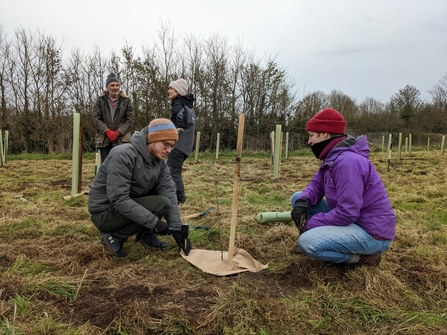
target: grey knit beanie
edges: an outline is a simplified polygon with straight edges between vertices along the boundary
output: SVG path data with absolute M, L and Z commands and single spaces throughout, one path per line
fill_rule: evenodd
M 112 71 L 107 77 L 106 83 L 106 87 L 109 83 L 113 82 L 117 82 L 119 85 L 119 82 L 116 76 Z
M 186 95 L 188 92 L 188 85 L 185 79 L 179 79 L 175 81 L 172 81 L 168 86 L 174 89 L 182 96 Z

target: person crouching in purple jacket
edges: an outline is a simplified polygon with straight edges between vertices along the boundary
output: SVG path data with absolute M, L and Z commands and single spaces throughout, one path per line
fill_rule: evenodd
M 331 108 L 326 108 L 309 120 L 305 126 L 309 136 L 308 143 L 316 157 L 323 162 L 309 184 L 303 191 L 296 192 L 291 198 L 293 208 L 291 215 L 299 231 L 298 246 L 303 253 L 314 259 L 334 263 L 344 263 L 360 265 L 379 265 L 382 253 L 387 250 L 395 236 L 396 217 L 383 184 L 374 166 L 369 159 L 369 148 L 366 136 L 355 137 L 344 133 L 347 123 L 339 112 Z

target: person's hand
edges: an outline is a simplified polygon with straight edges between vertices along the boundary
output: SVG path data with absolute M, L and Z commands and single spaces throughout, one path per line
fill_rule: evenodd
M 178 134 L 182 133 L 184 130 L 183 128 L 176 128 Z
M 116 140 L 120 137 L 121 134 L 119 130 L 115 130 Z
M 155 226 L 153 230 L 156 234 L 161 235 L 168 235 L 170 232 L 169 228 L 166 222 L 162 221 L 163 220 L 158 220 L 158 221 Z
M 306 231 L 305 226 L 308 216 L 309 204 L 309 200 L 306 198 L 296 199 L 295 205 L 291 213 L 291 216 L 295 223 L 300 234 L 304 233 Z
M 109 129 L 105 132 L 106 135 L 110 140 L 112 142 L 116 141 L 117 137 L 116 133 L 114 133 L 116 132 Z
M 182 227 L 180 232 L 176 231 L 172 231 L 172 235 L 177 244 L 182 250 L 185 254 L 187 256 L 192 248 L 191 243 L 188 237 L 189 231 L 189 226 L 182 223 Z

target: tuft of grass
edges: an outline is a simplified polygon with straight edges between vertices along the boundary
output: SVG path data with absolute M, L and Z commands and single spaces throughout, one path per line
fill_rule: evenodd
M 14 262 L 5 273 L 12 274 L 18 274 L 22 276 L 33 276 L 44 272 L 48 272 L 52 269 L 45 265 L 37 263 L 30 262 L 24 255 L 19 255 Z
M 29 298 L 16 294 L 14 297 L 10 298 L 8 303 L 14 308 L 14 312 L 20 314 L 25 314 L 29 311 L 31 303 Z
M 14 326 L 9 319 L 2 319 L 4 320 L 0 320 L 0 330 L 1 334 L 10 335 L 24 335 L 24 333 L 17 328 L 19 327 Z
M 75 297 L 76 293 L 76 285 L 72 283 L 60 282 L 50 279 L 46 281 L 41 283 L 30 284 L 28 288 L 31 292 L 46 291 L 57 296 L 70 298 L 68 299 L 71 300 Z

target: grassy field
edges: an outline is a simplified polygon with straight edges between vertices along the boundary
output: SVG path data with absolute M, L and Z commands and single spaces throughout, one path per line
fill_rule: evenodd
M 294 192 L 305 187 L 320 164 L 310 153 L 296 153 L 281 162 L 279 178 L 274 179 L 269 157 L 265 154 L 243 154 L 242 160 L 235 246 L 249 252 L 255 259 L 270 267 L 257 273 L 247 272 L 224 278 L 204 273 L 179 256 L 179 251 L 170 237 L 165 238 L 172 246 L 164 251 L 147 249 L 131 240 L 125 244 L 126 259 L 111 258 L 99 242 L 99 235 L 90 220 L 87 208 L 87 194 L 64 200 L 71 192 L 71 161 L 62 155 L 57 157 L 13 156 L 0 171 L 0 334 L 307 334 L 447 334 L 447 155 L 440 156 L 439 151 L 414 151 L 412 155 L 404 154 L 398 165 L 394 158 L 388 172 L 386 153 L 372 152 L 372 159 L 384 182 L 397 216 L 397 236 L 378 267 L 346 267 L 325 264 L 306 258 L 296 247 L 297 232 L 293 223 L 257 223 L 255 215 L 261 211 L 290 211 L 289 198 Z M 223 153 L 217 161 L 213 155 L 201 155 L 197 164 L 192 156 L 185 164 L 184 177 L 188 200 L 180 209 L 183 217 L 213 207 L 219 209 L 199 219 L 186 220 L 191 226 L 210 225 L 209 230 L 191 228 L 191 240 L 195 248 L 214 250 L 228 250 L 235 163 L 234 153 Z M 88 154 L 83 161 L 83 189 L 87 191 L 94 177 L 94 158 Z

